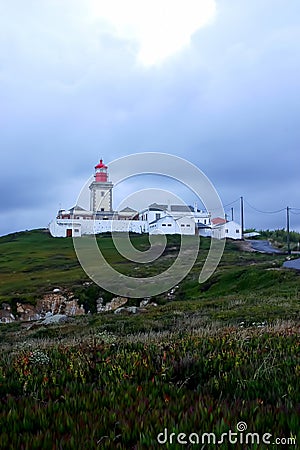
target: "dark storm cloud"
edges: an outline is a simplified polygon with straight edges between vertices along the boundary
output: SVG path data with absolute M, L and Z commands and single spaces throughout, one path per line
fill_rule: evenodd
M 298 1 L 292 0 L 287 3 L 282 0 L 243 2 L 235 0 L 221 0 L 217 2 L 217 16 L 212 24 L 196 31 L 189 47 L 165 61 L 161 66 L 146 68 L 136 65 L 136 42 L 117 38 L 103 22 L 93 29 L 83 21 L 83 1 L 52 2 L 44 1 L 42 5 L 14 0 L 1 7 L 0 120 L 1 174 L 1 233 L 37 226 L 45 226 L 55 214 L 59 204 L 66 208 L 72 206 L 84 181 L 90 176 L 98 159 L 102 156 L 107 162 L 130 153 L 146 151 L 161 151 L 185 157 L 200 168 L 214 183 L 224 203 L 229 203 L 243 195 L 256 208 L 269 211 L 279 209 L 288 205 L 300 208 L 299 194 L 299 156 L 300 130 L 298 123 L 300 112 L 300 30 L 299 26 L 300 6 Z M 246 205 L 246 226 L 277 227 L 285 220 L 280 216 L 259 214 Z M 292 226 L 300 228 L 300 216 L 293 216 Z M 238 213 L 238 203 L 233 206 Z

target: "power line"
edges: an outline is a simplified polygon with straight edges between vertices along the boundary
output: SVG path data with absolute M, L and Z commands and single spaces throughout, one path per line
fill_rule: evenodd
M 251 205 L 248 201 L 244 199 L 245 203 L 251 208 L 256 211 L 260 213 L 267 214 L 275 214 L 283 211 L 287 209 L 286 208 L 278 209 L 280 210 L 270 211 L 266 211 L 260 210 Z
M 277 210 L 269 211 L 261 210 L 255 207 L 251 204 L 244 198 L 243 197 L 243 201 L 252 209 L 257 212 L 264 214 L 276 214 L 286 210 L 286 207 Z M 241 197 L 240 197 L 230 202 L 224 205 L 223 204 L 223 209 L 228 211 L 230 210 L 227 210 L 228 207 L 241 201 Z M 300 210 L 300 208 L 290 207 L 289 208 L 289 212 L 295 215 L 300 215 Z M 213 209 L 210 211 L 214 211 L 218 209 Z M 295 211 L 299 211 L 299 212 L 293 212 Z
M 229 206 L 233 204 L 238 202 L 240 199 L 239 198 L 223 206 L 224 209 Z
M 239 198 L 225 205 L 222 205 L 224 210 L 229 206 L 239 201 Z M 218 210 L 219 212 L 219 208 L 214 208 L 216 209 L 210 209 L 210 211 L 216 211 Z

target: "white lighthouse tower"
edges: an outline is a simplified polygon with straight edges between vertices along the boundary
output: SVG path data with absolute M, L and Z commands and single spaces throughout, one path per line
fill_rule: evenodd
M 95 171 L 94 180 L 89 187 L 90 191 L 90 209 L 95 215 L 100 216 L 111 215 L 113 211 L 112 208 L 112 195 L 113 183 L 109 181 L 108 173 L 107 171 L 108 167 L 104 164 L 101 158 L 100 161 L 95 167 Z

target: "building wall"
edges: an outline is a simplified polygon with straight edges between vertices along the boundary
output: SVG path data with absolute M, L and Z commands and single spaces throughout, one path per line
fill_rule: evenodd
M 225 230 L 224 225 L 219 225 L 217 226 L 213 226 L 211 230 L 211 237 L 215 239 L 224 239 L 225 237 Z
M 54 219 L 49 225 L 50 234 L 54 237 L 68 237 L 68 230 L 72 230 L 71 237 L 79 237 L 88 234 L 96 234 L 108 232 L 123 232 L 148 233 L 148 223 L 144 221 L 114 220 L 93 220 L 77 219 L 75 222 L 71 219 Z
M 139 213 L 139 220 L 148 220 L 150 223 L 158 219 L 171 215 L 175 219 L 183 217 L 188 217 L 196 222 L 200 222 L 206 225 L 210 225 L 210 214 L 203 212 L 197 212 L 187 211 L 189 212 L 173 211 L 171 212 L 167 210 L 166 211 L 158 210 L 153 210 L 145 209 Z
M 183 217 L 176 220 L 171 216 L 165 216 L 151 224 L 143 220 L 104 220 L 70 219 L 54 219 L 49 225 L 49 230 L 52 236 L 57 237 L 66 237 L 71 234 L 74 238 L 86 234 L 96 234 L 108 232 L 126 232 L 145 233 L 154 234 L 158 233 L 167 234 L 180 234 L 191 235 L 195 234 L 195 222 L 193 218 L 187 217 Z M 220 239 L 228 238 L 233 239 L 241 239 L 241 227 L 238 223 L 230 221 L 223 225 L 214 226 L 210 229 L 204 230 L 199 230 L 199 234 L 203 236 L 212 236 L 213 238 Z
M 224 223 L 225 235 L 226 238 L 237 239 L 242 239 L 242 234 L 241 225 L 234 221 L 230 221 L 225 224 Z
M 179 232 L 180 234 L 191 235 L 195 235 L 196 230 L 195 229 L 195 221 L 193 217 L 182 217 L 176 220 L 177 226 L 180 231 Z
M 154 222 L 149 224 L 149 234 L 174 234 L 195 235 L 195 224 L 194 219 L 187 217 L 181 217 L 176 220 L 173 216 L 168 215 L 159 219 Z
M 178 226 L 177 228 L 176 223 L 174 220 L 171 216 L 166 216 L 156 220 L 155 220 L 151 223 L 149 223 L 149 234 L 174 234 L 179 233 Z

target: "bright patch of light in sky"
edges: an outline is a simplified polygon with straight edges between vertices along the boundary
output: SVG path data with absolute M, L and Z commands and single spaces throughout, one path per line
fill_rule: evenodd
M 123 39 L 135 40 L 138 44 L 138 61 L 145 66 L 149 66 L 157 64 L 181 50 L 189 44 L 192 34 L 200 28 L 211 22 L 216 12 L 216 5 L 215 0 L 91 0 L 91 12 L 94 19 L 102 19 L 109 23 L 117 37 Z

